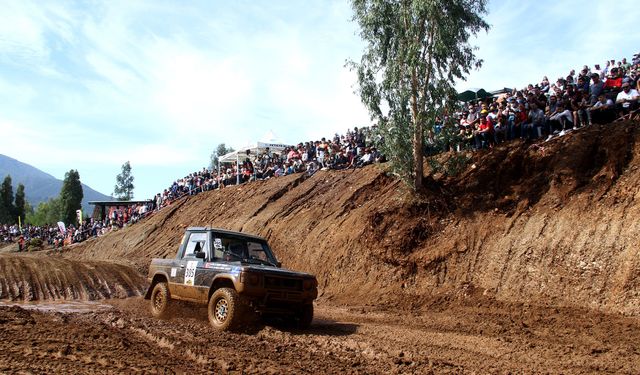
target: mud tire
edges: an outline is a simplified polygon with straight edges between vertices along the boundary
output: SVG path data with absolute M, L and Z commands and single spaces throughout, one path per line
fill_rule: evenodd
M 240 329 L 242 324 L 242 318 L 244 309 L 244 305 L 241 298 L 235 290 L 230 288 L 220 288 L 213 293 L 209 300 L 208 307 L 208 316 L 210 324 L 217 330 L 222 331 L 235 331 Z
M 165 282 L 160 282 L 155 285 L 150 298 L 151 304 L 151 312 L 154 317 L 159 318 L 169 318 L 169 311 L 171 303 L 171 299 L 168 288 L 168 284 Z
M 314 308 L 312 303 L 304 305 L 300 308 L 296 314 L 297 324 L 297 328 L 302 329 L 308 329 L 312 323 L 314 312 Z

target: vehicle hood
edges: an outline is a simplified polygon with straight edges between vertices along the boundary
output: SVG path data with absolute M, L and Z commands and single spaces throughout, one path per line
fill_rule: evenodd
M 278 274 L 283 276 L 298 277 L 302 276 L 311 277 L 315 276 L 307 273 L 290 270 L 282 268 L 278 268 L 273 266 L 263 265 L 248 265 L 242 268 L 246 269 L 244 270 L 248 270 L 266 273 L 273 273 Z

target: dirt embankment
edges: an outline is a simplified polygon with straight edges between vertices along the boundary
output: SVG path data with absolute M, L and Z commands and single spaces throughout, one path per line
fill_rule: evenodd
M 14 301 L 31 301 L 53 299 L 78 300 L 89 300 L 109 298 L 122 298 L 142 295 L 146 281 L 144 277 L 130 267 L 110 262 L 98 261 L 76 261 L 59 257 L 47 256 L 43 254 L 32 255 L 0 255 L 0 300 L 7 299 Z
M 632 314 L 640 313 L 640 180 L 640 146 L 636 141 L 639 135 L 638 123 L 619 123 L 606 126 L 594 126 L 536 146 L 516 142 L 475 154 L 466 171 L 456 177 L 437 177 L 429 182 L 429 194 L 420 201 L 408 200 L 405 187 L 378 165 L 354 171 L 322 171 L 309 178 L 296 175 L 208 192 L 182 200 L 141 223 L 70 249 L 67 253 L 74 257 L 127 261 L 144 273 L 151 257 L 173 257 L 185 227 L 209 225 L 260 234 L 268 238 L 285 266 L 318 274 L 322 300 L 358 304 L 380 304 L 400 302 L 400 308 L 411 308 L 455 298 L 471 298 L 481 295 L 508 302 L 580 307 Z

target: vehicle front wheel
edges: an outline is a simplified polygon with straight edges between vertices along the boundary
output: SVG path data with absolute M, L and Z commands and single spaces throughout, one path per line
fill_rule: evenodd
M 299 329 L 308 329 L 312 323 L 314 312 L 313 303 L 307 304 L 302 306 L 297 313 L 297 325 Z
M 151 311 L 153 316 L 159 318 L 167 318 L 171 300 L 170 301 L 170 297 L 167 282 L 160 282 L 154 286 L 151 296 Z
M 236 330 L 240 327 L 242 311 L 242 302 L 240 297 L 234 289 L 228 288 L 220 288 L 213 293 L 208 304 L 208 317 L 211 325 L 216 329 L 220 331 L 227 331 Z

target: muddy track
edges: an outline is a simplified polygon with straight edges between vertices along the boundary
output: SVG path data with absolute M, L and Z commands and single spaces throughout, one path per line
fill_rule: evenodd
M 67 299 L 68 300 L 92 300 L 110 298 L 122 298 L 141 295 L 145 292 L 146 280 L 137 271 L 127 266 L 110 262 L 98 261 L 75 261 L 57 256 L 49 256 L 42 253 L 31 255 L 22 255 L 8 254 L 0 255 L 0 299 L 27 301 Z
M 205 309 L 182 307 L 177 310 L 177 316 L 168 320 L 150 318 L 146 302 L 139 298 L 113 301 L 114 309 L 85 314 L 42 313 L 15 307 L 0 307 L 0 372 L 95 373 L 131 372 L 168 373 L 296 374 L 301 373 L 353 374 L 506 373 L 563 373 L 570 374 L 603 373 L 635 374 L 640 366 L 640 352 L 637 343 L 640 338 L 640 323 L 637 319 L 590 312 L 520 305 L 503 305 L 494 303 L 452 304 L 445 310 L 435 308 L 417 311 L 409 315 L 364 306 L 345 308 L 320 305 L 311 329 L 303 332 L 289 331 L 267 326 L 259 326 L 247 333 L 217 333 L 208 325 Z
M 290 332 L 263 326 L 244 334 L 218 334 L 209 327 L 202 309 L 188 310 L 168 321 L 151 319 L 141 298 L 108 301 L 116 308 L 84 314 L 47 314 L 0 306 L 0 372 L 73 373 L 153 372 L 158 373 L 417 373 L 636 373 L 640 365 L 640 220 L 640 141 L 640 123 L 618 123 L 579 130 L 541 145 L 518 143 L 497 146 L 493 151 L 474 153 L 466 170 L 456 177 L 435 175 L 429 179 L 429 193 L 419 199 L 409 199 L 402 185 L 380 165 L 351 171 L 320 171 L 308 178 L 293 175 L 186 197 L 135 225 L 64 249 L 64 254 L 0 255 L 0 299 L 27 300 L 54 299 L 93 299 L 138 296 L 144 291 L 144 279 L 151 257 L 173 257 L 186 227 L 211 225 L 266 236 L 284 266 L 317 274 L 320 285 L 317 317 L 309 332 Z

